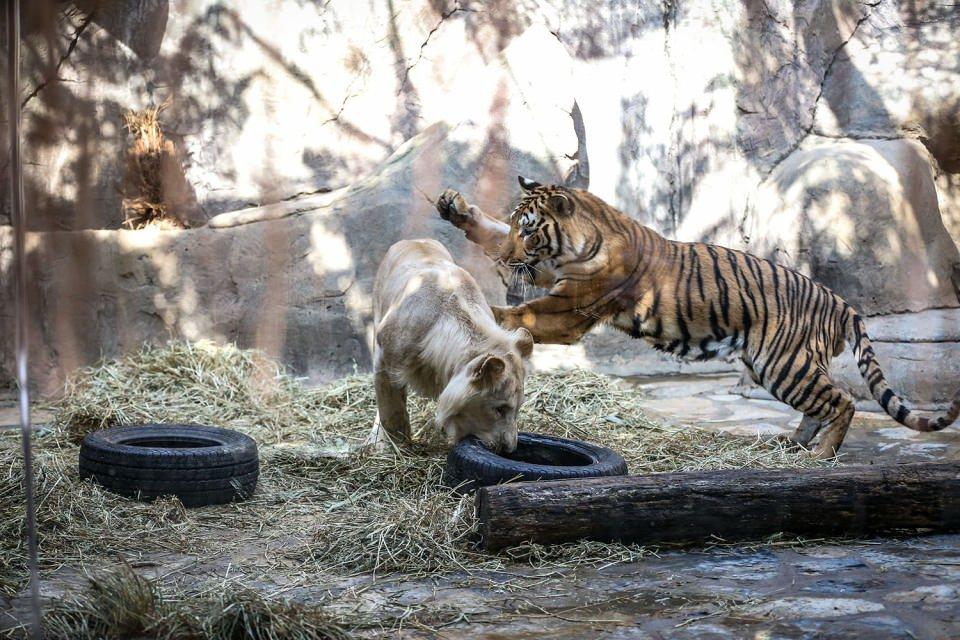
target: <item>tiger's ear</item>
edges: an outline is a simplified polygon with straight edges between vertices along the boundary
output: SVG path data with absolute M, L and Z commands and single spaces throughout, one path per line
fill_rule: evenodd
M 540 184 L 540 183 L 530 180 L 518 175 L 518 181 L 522 190 L 525 192 L 529 192 L 543 185 Z
M 572 200 L 567 196 L 563 194 L 555 194 L 549 197 L 548 204 L 549 208 L 559 216 L 562 217 L 572 215 L 574 207 Z

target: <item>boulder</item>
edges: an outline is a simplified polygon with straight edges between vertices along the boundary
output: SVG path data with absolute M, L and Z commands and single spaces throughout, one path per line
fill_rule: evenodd
M 852 140 L 810 136 L 763 181 L 741 227 L 751 251 L 801 271 L 838 292 L 864 316 L 879 360 L 893 389 L 918 408 L 943 408 L 954 395 L 960 376 L 956 363 L 960 352 L 960 311 L 957 307 L 960 284 L 960 254 L 940 212 L 934 166 L 925 147 L 915 140 Z M 836 380 L 861 400 L 861 408 L 878 409 L 859 374 L 849 349 L 834 361 L 832 372 Z M 744 376 L 739 387 L 749 396 L 768 396 Z
M 958 306 L 957 270 L 960 265 L 960 253 L 945 228 L 939 210 L 932 169 L 925 149 L 918 142 L 906 140 L 836 140 L 811 137 L 764 180 L 742 227 L 749 240 L 750 251 L 796 269 L 833 289 L 863 314 L 873 315 Z

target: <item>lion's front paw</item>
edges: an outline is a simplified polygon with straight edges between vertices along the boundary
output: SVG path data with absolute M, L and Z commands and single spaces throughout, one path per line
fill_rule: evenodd
M 459 228 L 467 225 L 473 221 L 473 214 L 468 203 L 458 191 L 451 189 L 447 189 L 441 194 L 436 204 L 437 209 L 443 219 L 449 221 L 455 226 Z

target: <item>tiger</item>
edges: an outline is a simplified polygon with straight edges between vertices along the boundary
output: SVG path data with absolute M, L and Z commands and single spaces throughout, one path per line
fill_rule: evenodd
M 545 295 L 514 306 L 493 306 L 494 317 L 506 329 L 528 329 L 537 343 L 572 344 L 603 322 L 682 360 L 706 361 L 717 357 L 740 358 L 750 378 L 776 398 L 803 414 L 799 425 L 788 440 L 820 458 L 836 457 L 854 416 L 854 399 L 829 378 L 829 362 L 849 345 L 874 399 L 897 422 L 918 432 L 938 431 L 952 424 L 960 413 L 960 389 L 945 414 L 935 419 L 916 415 L 888 385 L 861 317 L 853 307 L 827 287 L 794 270 L 742 251 L 706 243 L 673 241 L 619 211 L 588 191 L 559 185 L 544 185 L 519 176 L 521 200 L 505 222 L 485 213 L 451 188 L 443 192 L 436 203 L 438 212 L 503 267 L 548 290 Z

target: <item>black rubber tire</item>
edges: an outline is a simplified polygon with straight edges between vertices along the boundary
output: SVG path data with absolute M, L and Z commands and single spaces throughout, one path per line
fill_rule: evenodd
M 90 478 L 112 492 L 135 499 L 148 500 L 163 496 L 175 496 L 187 507 L 214 505 L 243 500 L 254 493 L 259 474 L 259 463 L 256 443 L 248 436 L 232 430 L 209 426 L 170 424 L 149 424 L 105 429 L 88 434 L 81 443 L 79 458 L 80 478 Z
M 468 492 L 480 487 L 512 481 L 539 481 L 624 475 L 628 473 L 626 462 L 621 455 L 610 449 L 584 442 L 537 434 L 521 432 L 518 436 L 517 452 L 512 455 L 523 458 L 541 458 L 547 465 L 503 457 L 487 449 L 477 438 L 469 437 L 456 444 L 448 453 L 444 475 L 445 484 L 462 492 Z M 567 464 L 555 464 L 563 459 L 567 458 Z

